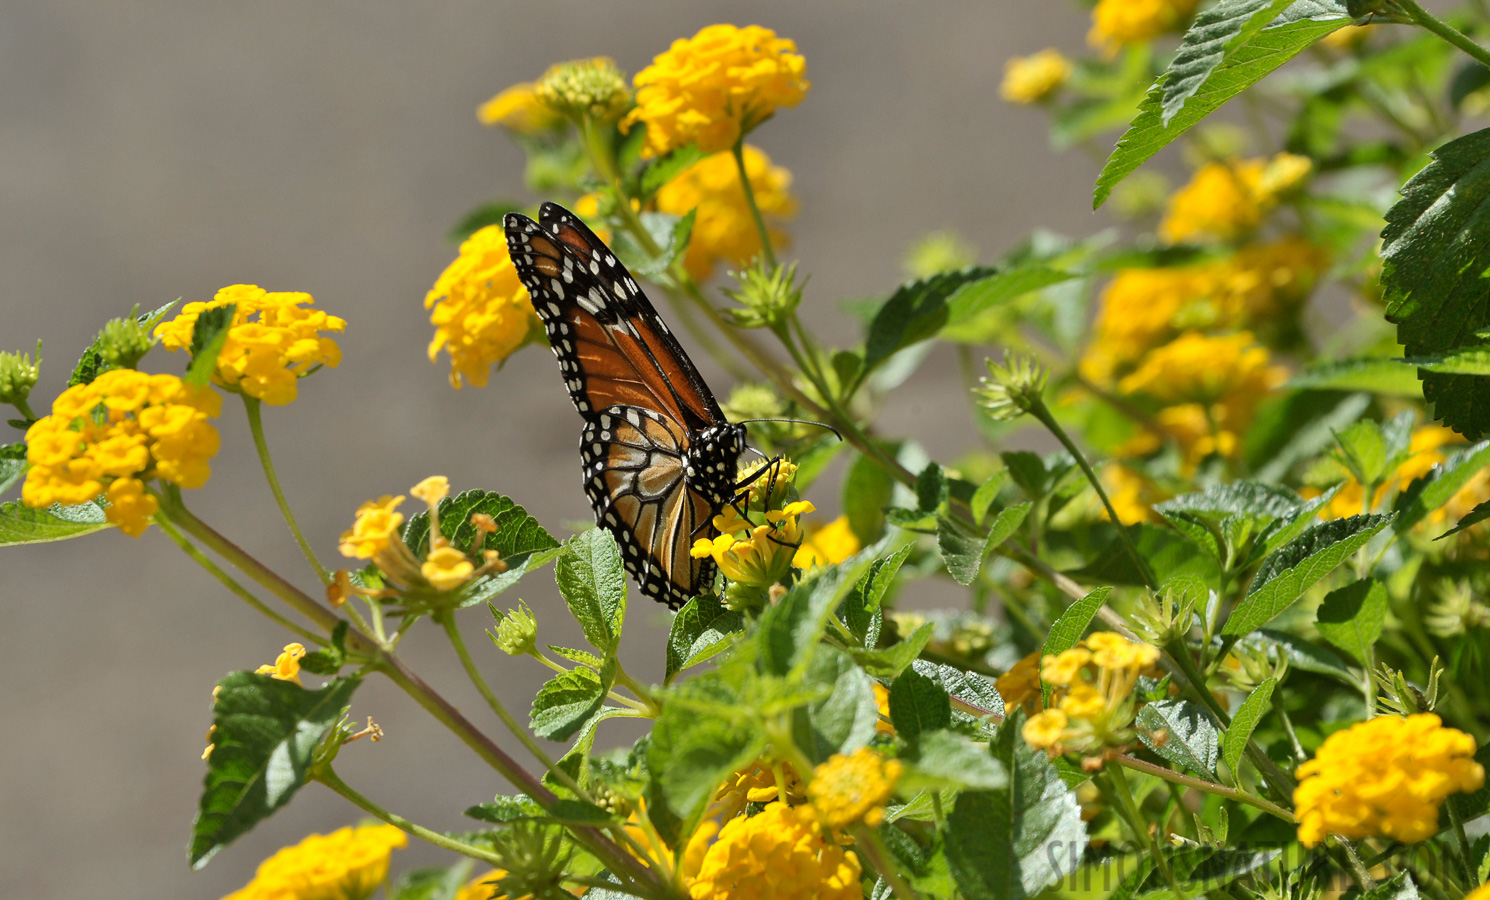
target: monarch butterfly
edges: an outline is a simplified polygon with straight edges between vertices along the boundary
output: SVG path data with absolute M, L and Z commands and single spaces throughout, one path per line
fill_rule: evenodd
M 584 483 L 597 523 L 616 537 L 626 568 L 645 595 L 676 609 L 711 587 L 716 570 L 712 560 L 694 558 L 688 553 L 696 539 L 716 536 L 712 520 L 735 495 L 738 459 L 745 448 L 745 426 L 728 422 L 706 383 L 634 279 L 613 253 L 577 216 L 555 203 L 542 204 L 538 221 L 510 212 L 503 220 L 510 256 L 543 325 L 573 403 L 584 422 L 580 444 Z

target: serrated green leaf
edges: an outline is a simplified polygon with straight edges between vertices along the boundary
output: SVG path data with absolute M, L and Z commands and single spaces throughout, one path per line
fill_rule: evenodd
M 498 200 L 486 203 L 471 210 L 448 232 L 447 239 L 453 243 L 462 243 L 483 228 L 494 225 L 501 226 L 507 213 L 523 211 L 521 205 L 506 200 Z
M 1079 866 L 1088 841 L 1078 802 L 1045 754 L 1028 747 L 1006 721 L 992 744 L 993 755 L 1006 771 L 1009 783 L 1000 789 L 960 793 L 941 833 L 947 861 L 957 886 L 968 900 L 1022 900 L 1036 895 Z
M 1473 346 L 1449 352 L 1416 356 L 1398 361 L 1406 367 L 1420 368 L 1429 372 L 1454 375 L 1490 376 L 1490 348 L 1482 346 Z
M 1381 882 L 1369 890 L 1362 892 L 1360 896 L 1361 900 L 1419 900 L 1420 894 L 1416 885 L 1411 876 L 1408 872 L 1403 872 L 1387 881 Z
M 51 542 L 80 536 L 112 526 L 106 520 L 103 507 L 96 502 L 67 506 L 56 504 L 44 509 L 35 509 L 25 505 L 20 500 L 0 504 L 0 546 L 8 545 Z
M 22 442 L 0 445 L 0 493 L 4 492 L 24 475 L 28 467 L 27 458 L 27 444 Z
M 604 666 L 604 659 L 586 651 L 549 644 L 548 649 L 563 658 L 598 671 Z
M 1477 474 L 1490 463 L 1490 441 L 1484 441 L 1455 452 L 1424 475 L 1414 480 L 1398 497 L 1393 506 L 1398 516 L 1392 527 L 1399 533 L 1406 531 L 1444 506 Z
M 934 635 L 935 627 L 932 623 L 926 622 L 909 635 L 889 647 L 881 649 L 858 647 L 851 647 L 848 652 L 870 675 L 883 678 L 894 678 L 915 660 Z
M 1173 875 L 1189 897 L 1214 894 L 1238 878 L 1265 867 L 1282 853 L 1278 850 L 1254 850 L 1243 848 L 1220 848 L 1186 846 L 1167 849 L 1166 854 Z M 1181 900 L 1157 873 L 1151 873 L 1137 893 L 1138 900 Z
M 1214 558 L 1195 552 L 1196 548 L 1192 541 L 1169 530 L 1145 523 L 1126 527 L 1135 548 L 1149 566 L 1155 578 L 1161 583 L 1179 575 L 1194 575 L 1213 585 L 1219 577 L 1219 568 Z M 1115 536 L 1092 562 L 1070 574 L 1111 584 L 1141 585 L 1146 583 L 1146 578 L 1136 567 L 1126 546 Z
M 859 454 L 850 466 L 844 480 L 842 499 L 842 508 L 854 535 L 865 547 L 880 539 L 885 527 L 885 509 L 890 506 L 894 484 L 887 472 L 872 458 Z
M 571 612 L 582 627 L 587 641 L 607 658 L 613 654 L 621 636 L 626 604 L 627 581 L 621 554 L 613 536 L 606 529 L 595 528 L 575 536 L 566 543 L 566 552 L 559 557 L 556 566 L 556 582 Z
M 794 584 L 778 602 L 768 607 L 760 616 L 757 641 L 759 665 L 764 672 L 773 675 L 784 676 L 805 666 L 818 646 L 834 609 L 848 586 L 845 582 L 846 567 L 855 567 L 860 563 L 852 558 L 843 563 L 822 568 L 812 579 Z
M 805 675 L 807 683 L 832 685 L 829 694 L 793 711 L 793 732 L 796 745 L 807 753 L 812 763 L 821 763 L 834 754 L 849 754 L 868 744 L 876 734 L 879 717 L 872 679 L 846 653 L 829 646 L 815 656 Z
M 527 819 L 542 818 L 547 815 L 543 808 L 525 794 L 515 796 L 497 796 L 492 803 L 477 804 L 464 810 L 464 815 L 477 820 L 493 824 L 506 824 Z
M 643 198 L 649 197 L 706 155 L 695 144 L 691 143 L 675 149 L 662 156 L 649 161 L 642 171 L 640 179 L 640 193 Z
M 1335 434 L 1336 446 L 1333 456 L 1343 465 L 1360 484 L 1378 484 L 1389 456 L 1387 441 L 1380 424 L 1371 420 L 1361 420 Z
M 530 555 L 541 551 L 558 549 L 561 545 L 526 510 L 504 495 L 492 491 L 470 490 L 440 501 L 438 508 L 441 533 L 458 549 L 469 554 L 479 533 L 470 520 L 477 513 L 491 516 L 499 530 L 483 539 L 482 549 L 495 549 L 509 565 L 514 567 Z M 413 515 L 405 525 L 403 539 L 417 557 L 423 558 L 429 551 L 429 516 L 426 510 Z
M 977 524 L 982 525 L 989 509 L 1003 487 L 1009 479 L 1009 473 L 1007 469 L 1000 469 L 982 483 L 974 493 L 970 503 L 970 507 Z
M 673 618 L 667 643 L 665 683 L 669 683 L 683 670 L 713 657 L 728 647 L 744 626 L 743 613 L 726 608 L 716 595 L 705 595 L 692 599 Z
M 1400 397 L 1417 397 L 1421 391 L 1413 365 L 1403 360 L 1387 358 L 1364 358 L 1343 360 L 1310 366 L 1290 378 L 1285 387 L 1289 389 L 1304 389 L 1362 391 L 1378 395 Z
M 1153 751 L 1168 760 L 1214 780 L 1216 773 L 1215 767 L 1219 754 L 1219 735 L 1215 723 L 1207 711 L 1192 702 L 1184 700 L 1150 702 L 1140 709 L 1136 721 L 1140 729 L 1140 739 Z M 1167 733 L 1165 741 L 1156 741 L 1150 736 L 1159 730 Z
M 985 790 L 1003 789 L 1008 783 L 1008 774 L 1001 763 L 994 758 L 987 743 L 974 741 L 948 729 L 923 734 L 917 743 L 914 756 L 900 783 L 902 790 L 939 790 L 947 788 Z
M 889 713 L 898 737 L 908 742 L 914 742 L 921 734 L 948 727 L 951 722 L 951 707 L 948 693 L 931 679 L 913 669 L 904 672 L 892 682 L 889 694 Z
M 881 606 L 884 597 L 911 551 L 911 545 L 907 544 L 888 557 L 872 562 L 860 580 L 849 593 L 840 609 L 844 623 L 864 647 L 872 648 L 877 644 L 882 624 Z
M 223 306 L 211 307 L 201 312 L 195 321 L 190 346 L 191 359 L 182 381 L 199 386 L 206 385 L 215 371 L 217 359 L 227 340 L 236 311 L 236 304 L 230 303 Z
M 1073 603 L 1062 613 L 1051 627 L 1050 632 L 1042 649 L 1042 656 L 1057 655 L 1076 646 L 1093 618 L 1101 607 L 1106 603 L 1112 592 L 1112 587 L 1105 586 L 1097 588 Z
M 1097 180 L 1093 207 L 1100 207 L 1115 185 L 1155 154 L 1209 114 L 1320 39 L 1351 21 L 1342 5 L 1320 0 L 1304 0 L 1291 6 L 1275 24 L 1261 30 L 1243 45 L 1229 49 L 1225 58 L 1193 92 L 1182 109 L 1166 124 L 1163 117 L 1164 80 L 1160 80 L 1150 89 L 1134 119 L 1112 153 Z
M 924 513 L 933 513 L 939 510 L 949 499 L 949 486 L 947 476 L 938 463 L 930 462 L 917 477 L 914 487 L 917 498 L 917 509 Z
M 1324 638 L 1337 647 L 1349 653 L 1364 665 L 1369 666 L 1373 658 L 1372 647 L 1381 636 L 1389 603 L 1386 588 L 1382 583 L 1373 579 L 1362 579 L 1328 593 L 1317 611 L 1316 628 Z
M 1490 299 L 1483 276 L 1490 265 L 1490 222 L 1485 212 L 1490 193 L 1490 128 L 1450 141 L 1432 153 L 1433 161 L 1410 179 L 1402 189 L 1402 198 L 1388 213 L 1382 235 L 1382 281 L 1387 320 L 1397 325 L 1397 338 L 1409 357 L 1432 355 L 1481 342 L 1475 333 L 1490 325 Z M 1482 401 L 1484 386 L 1477 376 L 1420 371 L 1424 398 L 1433 406 L 1435 417 L 1473 441 L 1490 429 L 1490 412 Z
M 1268 710 L 1272 693 L 1277 684 L 1277 678 L 1269 678 L 1259 684 L 1248 696 L 1234 714 L 1230 725 L 1225 732 L 1222 748 L 1222 754 L 1234 780 L 1238 780 L 1240 762 L 1252 733 Z
M 948 517 L 938 515 L 936 522 L 938 550 L 950 574 L 960 585 L 970 585 L 977 576 L 983 560 L 991 550 L 1013 535 L 1023 522 L 1032 506 L 1028 501 L 1007 507 L 996 515 L 988 527 L 988 533 L 984 535 L 971 530 L 959 522 Z
M 1261 524 L 1293 515 L 1302 503 L 1298 495 L 1281 486 L 1247 481 L 1210 485 L 1199 491 L 1178 496 L 1155 505 L 1155 510 L 1160 512 L 1185 511 L 1200 514 L 1213 519 L 1242 513 L 1255 519 Z
M 470 876 L 473 865 L 472 861 L 466 860 L 447 867 L 420 868 L 402 872 L 389 893 L 390 900 L 454 900 Z
M 297 684 L 247 672 L 234 672 L 221 680 L 213 708 L 212 753 L 208 756 L 203 791 L 192 830 L 189 859 L 193 869 L 199 869 L 219 850 L 287 803 L 309 777 L 309 768 L 315 748 L 329 729 L 339 720 L 360 680 L 355 678 L 335 680 L 318 690 L 307 690 Z
M 1244 45 L 1288 6 L 1293 0 L 1222 0 L 1214 5 L 1201 11 L 1187 31 L 1164 77 L 1162 100 L 1162 124 L 1166 127 L 1221 63 L 1229 51 Z
M 541 687 L 533 702 L 530 718 L 530 728 L 537 736 L 557 741 L 565 741 L 574 736 L 600 709 L 610 684 L 610 666 L 604 676 L 584 667 L 577 667 L 554 677 Z
M 699 710 L 705 706 L 737 711 L 740 700 L 735 690 L 711 672 L 682 682 L 674 687 L 652 731 L 646 750 L 649 813 L 654 805 L 670 812 L 677 820 L 659 825 L 665 840 L 672 840 L 668 833 L 701 810 L 726 777 L 758 758 L 765 745 L 765 734 L 753 720 L 741 714 L 732 719 Z
M 1388 525 L 1395 517 L 1390 514 L 1361 515 L 1315 524 L 1264 560 L 1248 589 L 1247 595 L 1232 611 L 1223 629 L 1223 635 L 1242 636 L 1262 626 L 1282 612 L 1311 587 Z
M 1438 536 L 1435 540 L 1440 540 L 1462 531 L 1490 517 L 1490 501 L 1486 501 L 1477 505 L 1468 513 L 1451 529 Z
M 993 680 L 974 672 L 967 672 L 945 665 L 918 659 L 912 662 L 912 671 L 930 679 L 952 698 L 995 715 L 1003 715 L 1005 711 L 1002 699 Z M 972 716 L 954 707 L 953 720 L 968 722 L 974 721 Z

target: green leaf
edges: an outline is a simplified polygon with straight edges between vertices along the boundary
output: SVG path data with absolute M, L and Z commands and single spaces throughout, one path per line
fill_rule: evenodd
M 1235 782 L 1240 779 L 1240 763 L 1249 739 L 1256 727 L 1268 710 L 1272 693 L 1277 684 L 1277 678 L 1269 678 L 1259 684 L 1246 698 L 1233 716 L 1232 721 L 1225 733 L 1222 748 L 1222 754 Z
M 604 667 L 606 660 L 586 651 L 550 644 L 546 647 L 560 657 L 598 671 Z
M 805 751 L 813 763 L 820 763 L 835 754 L 849 754 L 868 744 L 875 735 L 879 719 L 872 679 L 845 653 L 832 646 L 815 655 L 806 675 L 807 683 L 831 685 L 831 693 L 793 711 L 793 733 L 796 745 Z
M 1446 374 L 1482 376 L 1490 375 L 1490 348 L 1483 346 L 1472 346 L 1448 352 L 1416 356 L 1400 361 L 1405 367 L 1417 367 L 1430 372 Z
M 1328 0 L 1299 0 L 1272 25 L 1258 32 L 1243 45 L 1230 47 L 1225 58 L 1192 93 L 1182 109 L 1166 124 L 1163 112 L 1164 78 L 1151 87 L 1138 112 L 1097 179 L 1093 208 L 1100 207 L 1116 184 L 1199 121 L 1321 38 L 1351 22 L 1342 5 Z
M 390 900 L 456 900 L 457 895 L 468 879 L 473 866 L 472 861 L 466 860 L 447 867 L 420 868 L 402 872 L 390 893 Z
M 324 735 L 339 721 L 360 681 L 356 678 L 333 680 L 318 690 L 307 690 L 297 684 L 247 672 L 233 672 L 221 680 L 213 708 L 213 751 L 207 759 L 207 769 L 189 850 L 191 867 L 199 869 L 220 849 L 286 804 L 307 779 L 314 751 Z
M 1365 544 L 1393 520 L 1393 514 L 1361 515 L 1315 524 L 1264 560 L 1248 589 L 1247 595 L 1232 611 L 1223 629 L 1223 635 L 1244 635 L 1262 626 L 1282 612 L 1312 586 Z
M 527 819 L 545 818 L 547 814 L 543 808 L 526 795 L 508 796 L 499 795 L 490 803 L 479 804 L 465 809 L 464 815 L 477 820 L 493 824 L 506 824 Z
M 973 741 L 948 729 L 924 733 L 917 743 L 915 755 L 899 786 L 904 790 L 939 790 L 949 788 L 962 789 L 993 790 L 1007 787 L 1009 775 L 1001 763 L 993 757 L 987 743 Z
M 522 206 L 510 201 L 498 200 L 486 203 L 471 210 L 448 232 L 447 239 L 453 243 L 463 242 L 483 228 L 494 225 L 501 226 L 507 213 L 522 212 Z
M 1156 753 L 1168 760 L 1214 780 L 1219 752 L 1219 735 L 1215 724 L 1208 712 L 1192 702 L 1184 700 L 1166 700 L 1146 704 L 1139 711 L 1136 721 L 1140 728 L 1139 735 L 1144 744 Z M 1158 731 L 1167 731 L 1167 740 L 1155 741 L 1150 734 Z
M 1402 872 L 1390 880 L 1379 883 L 1373 888 L 1360 894 L 1360 900 L 1417 900 L 1420 896 L 1417 886 L 1408 872 Z
M 1196 546 L 1191 540 L 1172 531 L 1145 523 L 1126 527 L 1138 553 L 1148 564 L 1154 575 L 1161 583 L 1179 575 L 1193 575 L 1213 584 L 1220 578 L 1216 559 L 1196 552 Z M 1137 569 L 1122 541 L 1115 536 L 1092 562 L 1072 573 L 1076 576 L 1113 584 L 1142 585 L 1146 579 Z
M 1317 612 L 1316 628 L 1327 641 L 1355 657 L 1364 666 L 1370 667 L 1373 657 L 1372 648 L 1381 636 L 1389 603 L 1386 587 L 1374 579 L 1363 579 L 1332 591 L 1325 597 Z
M 914 487 L 917 498 L 917 508 L 924 513 L 935 513 L 948 501 L 950 490 L 947 477 L 940 465 L 931 461 L 918 475 Z
M 1186 896 L 1213 895 L 1235 880 L 1265 867 L 1281 854 L 1280 850 L 1262 850 L 1184 846 L 1167 850 L 1166 855 L 1173 875 L 1186 891 Z M 1151 872 L 1138 890 L 1137 897 L 1141 900 L 1180 900 L 1159 874 Z
M 1051 627 L 1050 632 L 1042 649 L 1042 655 L 1056 655 L 1072 648 L 1080 641 L 1087 627 L 1100 608 L 1106 603 L 1112 592 L 1112 587 L 1103 586 L 1095 589 L 1069 606 L 1059 617 Z
M 1007 773 L 1008 785 L 994 790 L 961 792 L 941 832 L 947 861 L 956 885 L 969 900 L 1022 900 L 1037 894 L 1077 868 L 1088 842 L 1078 803 L 1045 754 L 1028 747 L 1018 736 L 1018 726 L 1005 722 L 992 745 L 993 755 Z
M 1003 487 L 1009 479 L 1009 473 L 1007 469 L 1000 469 L 982 483 L 974 493 L 970 502 L 970 506 L 976 521 L 981 527 L 989 509 Z
M 514 568 L 531 554 L 560 548 L 560 542 L 551 535 L 522 507 L 502 494 L 480 490 L 470 490 L 442 500 L 438 505 L 441 534 L 463 552 L 470 553 L 478 532 L 469 519 L 477 513 L 491 516 L 498 528 L 497 532 L 487 536 L 482 545 L 483 549 L 494 549 Z M 403 539 L 417 557 L 423 558 L 429 551 L 429 518 L 427 509 L 412 516 L 404 527 Z
M 191 358 L 183 381 L 200 387 L 207 384 L 215 370 L 217 359 L 227 340 L 236 310 L 236 304 L 231 303 L 223 306 L 212 307 L 202 311 L 195 320 L 190 347 Z
M 668 700 L 653 729 L 646 750 L 646 763 L 649 776 L 649 810 L 654 804 L 672 812 L 681 823 L 703 807 L 726 777 L 758 758 L 765 745 L 765 734 L 750 717 L 729 718 L 699 710 L 706 705 L 729 709 L 738 708 L 740 700 L 735 690 L 712 672 L 680 683 L 669 692 Z
M 877 644 L 882 624 L 881 607 L 883 599 L 912 549 L 911 545 L 907 544 L 888 557 L 873 562 L 860 580 L 849 593 L 840 609 L 844 623 L 864 647 L 872 648 Z
M 1442 463 L 1434 466 L 1429 472 L 1413 481 L 1398 497 L 1393 506 L 1398 516 L 1392 526 L 1400 534 L 1441 508 L 1490 462 L 1490 441 L 1483 441 L 1452 454 Z
M 897 676 L 916 660 L 935 634 L 935 625 L 927 621 L 910 634 L 889 647 L 881 649 L 851 647 L 848 651 L 869 675 L 882 678 L 893 678 Z
M 1453 528 L 1434 539 L 1439 540 L 1460 532 L 1490 517 L 1490 501 L 1486 501 L 1477 505 L 1458 522 Z
M 27 458 L 27 444 L 22 442 L 0 445 L 0 493 L 4 492 L 24 475 L 28 467 Z
M 706 155 L 695 144 L 691 143 L 669 152 L 648 162 L 642 171 L 640 181 L 640 193 L 643 198 L 649 197 Z
M 818 646 L 833 610 L 846 587 L 843 566 L 854 565 L 850 560 L 841 564 L 824 568 L 815 578 L 793 585 L 777 603 L 767 607 L 760 617 L 758 633 L 759 663 L 762 671 L 774 675 L 783 676 L 805 665 Z
M 931 679 L 913 669 L 904 672 L 891 683 L 889 698 L 889 713 L 898 737 L 912 744 L 923 733 L 948 727 L 951 723 L 951 707 L 948 693 Z
M 72 506 L 53 505 L 44 509 L 36 509 L 26 506 L 20 500 L 0 504 L 0 546 L 6 545 L 51 542 L 79 536 L 113 526 L 106 521 L 103 506 L 96 501 Z
M 1032 507 L 1032 503 L 1026 502 L 1007 507 L 995 516 L 986 536 L 970 530 L 960 523 L 948 517 L 938 516 L 936 520 L 938 550 L 949 572 L 958 583 L 965 586 L 972 584 L 984 559 L 991 550 L 1012 536 L 1023 522 Z
M 566 543 L 566 552 L 560 556 L 556 565 L 556 578 L 560 591 L 576 620 L 580 623 L 587 641 L 607 658 L 613 654 L 621 636 L 626 603 L 627 581 L 620 550 L 612 535 L 604 529 L 595 528 L 575 536 Z
M 610 684 L 611 673 L 608 666 L 604 678 L 589 668 L 577 667 L 554 677 L 541 687 L 533 702 L 530 718 L 530 728 L 537 736 L 557 741 L 565 741 L 574 736 L 601 707 Z
M 1432 153 L 1433 161 L 1410 179 L 1402 189 L 1402 199 L 1389 210 L 1382 234 L 1382 281 L 1387 320 L 1397 325 L 1397 337 L 1409 357 L 1434 354 L 1480 343 L 1476 333 L 1490 325 L 1490 297 L 1484 278 L 1490 263 L 1490 225 L 1486 204 L 1490 197 L 1490 128 L 1451 141 Z M 1435 417 L 1473 441 L 1490 429 L 1490 407 L 1483 403 L 1484 386 L 1477 376 L 1420 371 L 1424 398 L 1433 406 Z
M 744 627 L 743 613 L 725 607 L 716 595 L 703 595 L 690 601 L 673 617 L 666 649 L 666 671 L 664 683 L 669 683 L 683 670 L 711 658 L 727 648 Z
M 1286 395 L 1276 402 L 1265 401 L 1252 428 L 1245 437 L 1245 454 L 1255 479 L 1265 483 L 1281 480 L 1293 465 L 1314 455 L 1333 442 L 1333 432 L 1358 419 L 1371 404 L 1371 397 L 1363 393 L 1352 394 L 1336 402 L 1334 393 L 1306 391 Z
M 1162 122 L 1165 128 L 1223 61 L 1228 51 L 1243 46 L 1288 6 L 1293 0 L 1222 0 L 1214 5 L 1200 12 L 1186 33 L 1164 77 L 1162 100 Z
M 1155 505 L 1155 510 L 1163 513 L 1177 511 L 1193 512 L 1215 520 L 1228 516 L 1242 514 L 1255 519 L 1260 527 L 1273 520 L 1292 516 L 1298 509 L 1302 502 L 1298 495 L 1280 486 L 1247 481 L 1210 485 L 1199 491 L 1178 496 Z
M 917 659 L 912 664 L 912 669 L 917 673 L 930 679 L 951 697 L 995 715 L 1003 715 L 1005 711 L 1002 700 L 993 680 L 973 672 L 965 672 L 950 666 Z M 953 708 L 954 721 L 973 722 L 973 716 Z
M 865 546 L 876 542 L 885 531 L 885 509 L 891 505 L 894 483 L 882 467 L 872 459 L 861 454 L 856 456 L 845 477 L 843 486 L 842 507 L 854 535 Z
M 107 368 L 101 353 L 103 337 L 101 332 L 81 356 L 68 381 L 68 387 L 90 383 Z M 168 302 L 152 312 L 136 316 L 136 321 L 140 323 L 146 332 L 151 331 L 179 301 Z
M 1315 365 L 1298 372 L 1284 386 L 1289 389 L 1307 389 L 1361 391 L 1379 395 L 1399 397 L 1417 397 L 1420 392 L 1418 380 L 1411 364 L 1399 359 L 1381 358 L 1364 358 L 1343 360 Z

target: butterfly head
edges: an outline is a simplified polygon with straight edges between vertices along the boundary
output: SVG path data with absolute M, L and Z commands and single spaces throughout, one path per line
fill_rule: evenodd
M 700 488 L 718 505 L 733 497 L 739 458 L 746 447 L 746 430 L 743 425 L 726 423 L 709 427 L 698 434 L 689 449 L 687 461 L 691 474 Z

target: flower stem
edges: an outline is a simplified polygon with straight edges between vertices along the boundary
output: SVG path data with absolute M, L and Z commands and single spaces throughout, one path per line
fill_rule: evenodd
M 468 650 L 452 611 L 447 610 L 436 614 L 435 618 L 442 626 L 467 675 L 500 720 L 528 751 L 537 760 L 561 783 L 582 797 L 587 797 L 586 792 L 546 754 L 529 733 L 512 717 L 481 675 Z
M 330 584 L 333 578 L 318 559 L 296 520 L 280 485 L 263 430 L 260 400 L 246 395 L 242 396 L 255 448 L 269 486 L 282 515 L 301 551 L 323 584 Z
M 1478 879 L 1471 858 L 1471 845 L 1466 833 L 1463 819 L 1455 805 L 1455 798 L 1451 797 L 1444 806 L 1451 824 L 1457 849 L 1457 855 L 1462 877 L 1466 885 L 1474 885 Z
M 626 672 L 619 659 L 615 659 L 615 676 L 616 682 L 631 691 L 643 705 L 638 709 L 650 718 L 657 718 L 661 713 L 661 705 L 646 687 L 638 682 Z
M 186 538 L 171 522 L 167 516 L 156 514 L 155 521 L 159 528 L 190 557 L 231 592 L 257 611 L 296 635 L 319 646 L 325 645 L 326 639 L 287 619 L 266 605 L 219 567 Z
M 863 853 L 870 867 L 874 869 L 890 888 L 894 896 L 902 900 L 920 900 L 919 895 L 909 883 L 905 881 L 896 868 L 888 851 L 878 833 L 860 822 L 849 829 L 855 840 L 856 847 Z
M 1124 819 L 1139 841 L 1144 845 L 1155 865 L 1170 888 L 1180 900 L 1187 900 L 1188 894 L 1181 890 L 1158 843 L 1150 833 L 1139 809 L 1128 787 L 1125 776 L 1115 761 L 1109 760 L 1106 764 L 1106 770 L 1109 799 L 1117 801 L 1112 804 Z
M 316 772 L 314 778 L 367 813 L 435 846 L 500 867 L 501 859 L 486 849 L 457 840 L 412 822 L 379 806 L 347 785 L 328 765 Z
M 1459 49 L 1486 66 L 1490 66 L 1490 52 L 1459 31 L 1426 11 L 1414 0 L 1395 0 L 1396 5 L 1403 10 L 1414 23 L 1424 28 Z
M 1289 823 L 1297 821 L 1291 812 L 1265 799 L 1242 790 L 1182 774 L 1161 766 L 1129 756 L 1119 756 L 1115 761 L 1119 766 L 1156 777 L 1175 785 L 1189 787 L 1255 807 Z
M 751 212 L 762 248 L 762 256 L 773 271 L 778 265 L 770 240 L 769 235 L 752 186 L 749 179 L 743 153 L 744 143 L 743 136 L 731 147 L 741 181 L 741 185 L 749 208 Z

